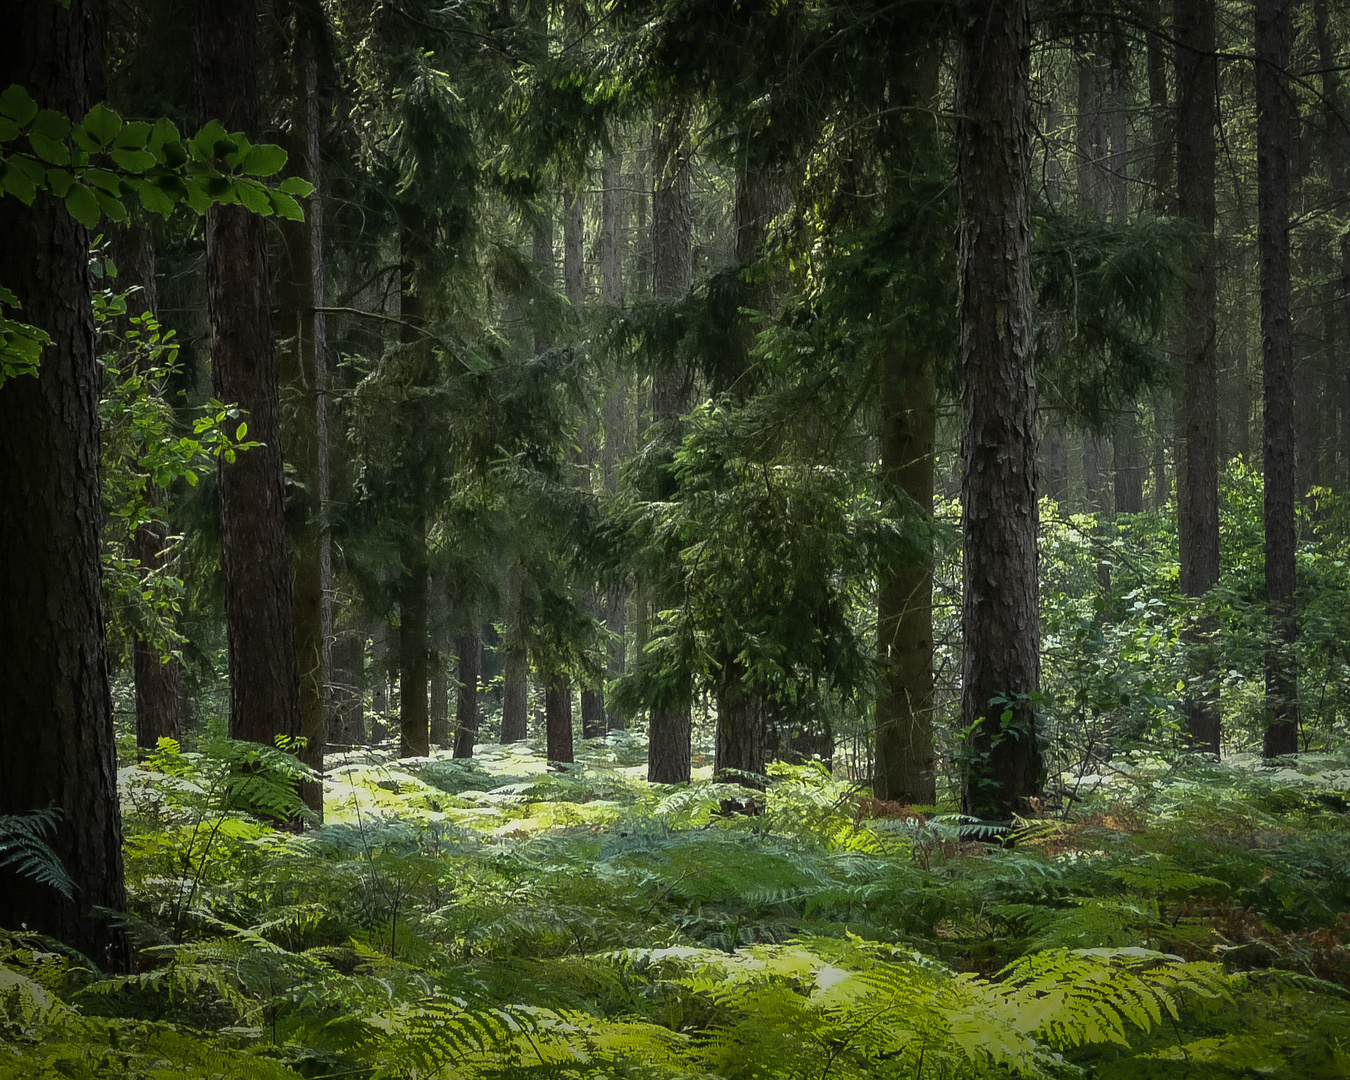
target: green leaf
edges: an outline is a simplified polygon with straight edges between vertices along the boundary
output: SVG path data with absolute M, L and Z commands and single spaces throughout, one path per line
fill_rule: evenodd
M 236 441 L 243 441 L 248 433 L 248 426 L 246 422 L 241 422 L 237 427 L 235 435 Z
M 82 125 L 88 134 L 102 146 L 109 146 L 122 130 L 123 124 L 121 116 L 100 103 L 93 106 L 86 115 Z
M 276 190 L 284 194 L 297 197 L 306 197 L 312 194 L 315 189 L 313 184 L 298 176 L 284 178 L 277 186 Z
M 102 190 L 94 190 L 95 197 L 104 215 L 111 221 L 120 223 L 128 220 L 128 213 L 124 205 L 119 198 L 113 196 Z
M 205 214 L 215 200 L 204 190 L 200 179 L 193 177 L 183 181 L 183 199 L 197 214 Z
M 45 170 L 40 164 L 25 158 L 11 158 L 4 164 L 0 179 L 5 191 L 17 198 L 26 205 L 31 205 L 36 195 L 38 185 L 45 181 Z
M 70 155 L 69 148 L 62 142 L 47 137 L 33 130 L 29 135 L 29 141 L 35 154 L 43 160 L 56 165 L 65 165 L 70 163 Z
M 74 176 L 65 169 L 53 168 L 47 172 L 48 184 L 52 192 L 59 198 L 64 198 L 75 181 Z
M 0 113 L 21 125 L 29 123 L 38 112 L 37 104 L 23 87 L 12 83 L 0 96 Z
M 49 110 L 41 110 L 33 121 L 32 132 L 39 134 L 48 139 L 59 141 L 64 141 L 71 132 L 71 121 L 62 114 Z
M 8 142 L 18 137 L 21 132 L 21 128 L 13 121 L 7 118 L 0 118 L 0 142 Z
M 113 144 L 115 148 L 136 150 L 145 149 L 153 129 L 150 124 L 142 121 L 133 121 L 125 124 L 122 130 L 115 139 Z
M 66 207 L 71 216 L 88 228 L 93 229 L 98 225 L 101 215 L 100 207 L 93 191 L 86 185 L 75 183 L 65 198 Z
M 286 220 L 304 221 L 304 213 L 298 202 L 289 195 L 273 189 L 269 194 L 269 199 L 276 214 Z
M 140 182 L 136 186 L 140 201 L 145 210 L 152 213 L 158 213 L 167 218 L 171 213 L 176 201 L 154 184 L 149 182 Z
M 134 173 L 142 173 L 157 164 L 157 160 L 154 154 L 146 150 L 130 149 L 115 149 L 110 152 L 111 159 L 121 168 L 127 172 Z
M 250 175 L 262 177 L 272 176 L 281 171 L 288 159 L 288 153 L 280 147 L 272 144 L 258 144 L 252 146 L 245 155 L 240 165 L 241 170 Z
M 204 126 L 191 140 L 191 146 L 195 157 L 201 161 L 208 161 L 214 156 L 213 149 L 217 142 L 228 137 L 228 132 L 219 122 L 213 120 Z
M 264 217 L 272 215 L 273 209 L 268 190 L 258 182 L 244 179 L 234 181 L 234 192 L 238 201 L 249 210 Z
M 84 171 L 82 177 L 83 181 L 91 186 L 101 189 L 114 197 L 121 196 L 121 178 L 114 173 L 107 170 L 90 168 Z

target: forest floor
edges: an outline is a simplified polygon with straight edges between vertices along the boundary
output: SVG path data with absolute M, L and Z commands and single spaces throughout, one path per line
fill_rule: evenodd
M 575 767 L 550 769 L 536 745 L 480 746 L 474 759 L 403 759 L 370 750 L 330 758 L 324 824 L 296 833 L 266 823 L 288 814 L 289 785 L 225 739 L 188 754 L 168 744 L 147 762 L 122 770 L 131 933 L 139 952 L 134 975 L 107 979 L 49 942 L 22 935 L 0 935 L 0 1077 L 524 1077 L 915 1078 L 1013 1076 L 1334 1078 L 1350 1075 L 1350 757 L 1311 754 L 1278 767 L 1134 757 L 1064 813 L 1026 821 L 1006 833 L 926 810 L 874 802 L 818 767 L 777 767 L 766 793 L 710 782 L 705 764 L 687 788 L 647 785 L 641 740 L 618 736 L 580 744 Z

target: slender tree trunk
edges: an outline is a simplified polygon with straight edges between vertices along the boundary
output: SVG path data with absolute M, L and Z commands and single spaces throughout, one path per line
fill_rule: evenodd
M 1111 448 L 1108 440 L 1086 429 L 1082 435 L 1082 448 L 1085 494 L 1087 509 L 1094 514 L 1103 515 L 1107 514 L 1112 504 L 1107 495 L 1110 474 L 1109 465 Z
M 163 655 L 142 635 L 136 634 L 133 644 L 133 674 L 136 702 L 136 733 L 138 749 L 152 752 L 161 738 L 179 739 L 182 704 L 180 676 L 181 662 L 172 655 Z M 128 313 L 156 312 L 158 308 L 155 268 L 155 252 L 150 230 L 140 222 L 113 233 L 113 251 L 119 271 L 119 288 L 139 287 L 139 291 L 128 302 Z M 140 526 L 130 538 L 133 557 L 152 574 L 165 569 L 163 554 L 170 529 L 161 522 Z M 147 506 L 160 516 L 167 512 L 167 493 L 151 480 L 144 494 Z
M 1002 819 L 1025 810 L 1041 788 L 1043 770 L 1031 696 L 1038 691 L 1040 674 L 1037 571 L 1036 412 L 1033 341 L 1027 101 L 1031 20 L 1025 0 L 967 0 L 959 5 L 960 44 L 957 81 L 957 184 L 960 230 L 959 252 L 962 390 L 962 491 L 964 579 L 962 724 L 972 733 L 963 785 L 964 811 L 983 818 Z
M 411 525 L 412 539 L 404 554 L 405 567 L 400 586 L 400 757 L 426 756 L 430 748 L 428 607 L 429 603 L 429 576 L 426 564 L 426 520 L 420 517 Z
M 332 689 L 335 700 L 335 736 L 337 741 L 351 747 L 365 744 L 365 723 L 364 694 L 366 683 L 364 658 L 366 637 L 365 632 L 348 629 L 338 633 L 332 649 L 334 679 Z
M 505 744 L 528 738 L 528 669 L 523 626 L 523 593 L 525 585 L 526 571 L 520 563 L 515 562 L 509 567 L 507 584 L 508 604 L 505 646 L 503 710 L 500 741 Z
M 547 760 L 551 763 L 572 763 L 574 759 L 572 695 L 570 682 L 564 677 L 557 677 L 548 682 L 545 692 L 545 718 L 547 749 Z
M 317 772 L 322 772 L 331 704 L 328 675 L 333 627 L 331 542 L 325 523 L 329 467 L 327 437 L 327 373 L 323 289 L 323 203 L 316 188 L 321 180 L 319 137 L 322 118 L 315 41 L 322 28 L 313 24 L 320 16 L 301 2 L 292 6 L 292 39 L 289 63 L 283 66 L 293 81 L 289 88 L 288 172 L 316 185 L 315 194 L 305 202 L 305 221 L 278 220 L 282 258 L 278 291 L 279 369 L 285 407 L 283 434 L 286 459 L 294 466 L 297 483 L 290 489 L 299 504 L 289 517 L 297 522 L 292 576 L 300 682 L 301 732 L 307 743 L 298 756 Z M 322 818 L 323 794 L 322 783 L 305 783 L 301 790 L 308 808 Z
M 1135 409 L 1129 408 L 1117 421 L 1113 440 L 1114 498 L 1114 507 L 1117 514 L 1135 514 L 1143 511 L 1143 474 L 1139 442 L 1138 416 Z
M 124 929 L 114 914 L 126 910 L 114 737 L 100 588 L 99 369 L 95 362 L 87 264 L 89 236 L 57 199 L 41 194 L 29 208 L 10 197 L 0 198 L 0 281 L 23 305 L 17 316 L 51 335 L 37 376 L 13 379 L 0 386 L 0 668 L 0 814 L 19 814 L 52 806 L 62 814 L 50 844 L 76 885 L 70 899 L 7 868 L 0 869 L 0 927 L 48 934 L 84 955 L 105 972 L 126 972 L 130 956 Z M 42 106 L 78 119 L 87 110 L 86 16 L 84 0 L 16 0 L 0 8 L 0 83 L 24 85 Z
M 392 672 L 397 662 L 397 637 L 385 620 L 379 620 L 372 635 L 372 710 L 370 740 L 372 744 L 379 744 L 388 737 L 388 721 L 390 709 L 389 692 Z
M 456 758 L 472 758 L 479 729 L 479 688 L 482 664 L 482 645 L 479 630 L 476 626 L 458 637 L 458 684 L 454 754 Z
M 1294 35 L 1291 0 L 1257 0 L 1255 14 L 1259 232 L 1261 315 L 1264 368 L 1264 460 L 1265 590 L 1271 637 L 1266 656 L 1266 722 L 1262 753 L 1267 757 L 1298 752 L 1297 679 L 1292 647 L 1296 636 L 1295 605 L 1296 528 L 1295 523 L 1294 346 L 1291 314 L 1290 237 L 1290 164 L 1292 103 L 1287 82 Z
M 1215 219 L 1215 114 L 1216 104 L 1215 17 L 1213 0 L 1175 0 L 1176 33 L 1178 214 L 1193 225 L 1204 242 L 1185 293 L 1187 322 L 1182 341 L 1184 384 L 1177 412 L 1180 467 L 1178 478 L 1178 520 L 1181 592 L 1198 599 L 1212 590 L 1219 580 L 1218 456 L 1217 412 L 1218 376 L 1215 344 L 1217 292 L 1213 235 Z M 1190 635 L 1191 647 L 1200 653 L 1195 672 L 1203 686 L 1186 705 L 1186 725 L 1193 746 L 1217 754 L 1220 748 L 1220 717 L 1217 699 L 1210 688 L 1212 663 L 1199 644 L 1203 626 Z
M 877 637 L 880 684 L 875 709 L 874 788 L 879 799 L 926 805 L 936 802 L 936 757 L 933 734 L 933 582 L 931 565 L 908 558 L 883 562 L 878 568 Z M 894 339 L 881 354 L 880 468 L 884 482 L 907 495 L 925 515 L 930 515 L 934 497 L 937 400 L 936 366 L 931 354 Z M 941 46 L 930 46 L 917 54 L 901 49 L 893 61 L 891 100 L 906 105 L 892 120 L 886 133 L 894 190 L 888 196 L 894 214 L 903 208 L 909 177 L 920 176 L 936 167 L 940 152 L 932 111 L 937 105 L 942 55 Z M 938 238 L 915 221 L 910 228 L 914 239 L 910 256 L 919 266 L 948 258 L 949 237 Z M 931 265 L 930 272 L 941 273 L 940 265 Z
M 238 404 L 248 425 L 248 438 L 262 445 L 220 464 L 220 506 L 230 680 L 230 732 L 232 737 L 271 745 L 280 736 L 295 738 L 301 734 L 300 679 L 285 516 L 277 360 L 271 310 L 271 278 L 266 249 L 266 222 L 240 205 L 216 205 L 206 215 L 206 272 L 214 394 L 220 401 Z M 254 0 L 226 4 L 198 0 L 196 23 L 199 110 L 203 117 L 219 119 L 227 129 L 261 137 L 256 79 L 261 57 L 254 43 L 257 12 Z
M 692 262 L 691 170 L 686 118 L 681 104 L 668 105 L 654 137 L 654 185 L 652 209 L 653 295 L 658 302 L 669 303 L 684 297 L 690 285 Z M 686 701 L 653 707 L 649 720 L 649 781 L 659 783 L 686 783 L 690 780 L 692 723 L 690 706 Z M 654 423 L 667 439 L 679 416 L 687 411 L 689 389 L 684 372 L 677 366 L 673 348 L 660 358 L 652 377 L 652 410 Z
M 430 721 L 430 740 L 433 745 L 444 748 L 452 745 L 453 738 L 449 712 L 450 683 L 449 670 L 450 659 L 443 649 L 436 649 L 432 651 L 431 664 L 429 717 Z
M 1044 493 L 1060 505 L 1061 509 L 1066 509 L 1069 496 L 1069 470 L 1067 433 L 1062 422 L 1052 417 L 1046 425 L 1047 459 L 1047 474 L 1043 485 Z

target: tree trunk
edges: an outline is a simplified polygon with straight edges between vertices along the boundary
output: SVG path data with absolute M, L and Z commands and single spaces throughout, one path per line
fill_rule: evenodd
M 455 735 L 453 755 L 457 758 L 472 758 L 479 729 L 479 692 L 482 644 L 477 626 L 460 635 L 458 641 L 458 684 Z
M 936 803 L 936 757 L 933 735 L 933 679 L 932 566 L 909 559 L 885 562 L 878 567 L 877 638 L 880 681 L 874 715 L 875 741 L 874 788 L 879 799 L 925 805 Z M 892 340 L 881 355 L 880 469 L 883 481 L 907 495 L 926 516 L 931 516 L 934 494 L 937 399 L 936 367 L 932 355 L 901 340 Z M 885 131 L 896 190 L 888 195 L 893 214 L 901 211 L 908 176 L 920 176 L 937 165 L 940 149 L 930 111 L 937 105 L 942 49 L 930 46 L 917 56 L 902 51 L 897 58 L 901 70 L 893 80 L 892 100 L 906 105 Z M 913 250 L 910 257 L 918 264 L 947 257 L 930 250 Z M 915 224 L 916 245 L 930 236 Z
M 240 406 L 250 439 L 262 444 L 220 464 L 220 507 L 230 680 L 230 735 L 235 738 L 272 745 L 279 736 L 294 738 L 301 734 L 300 679 L 285 516 L 277 361 L 271 311 L 271 282 L 264 220 L 239 205 L 215 205 L 206 215 L 206 273 L 214 395 L 221 401 Z M 256 4 L 251 0 L 228 4 L 198 0 L 196 22 L 199 110 L 203 118 L 218 118 L 228 130 L 261 137 L 256 77 L 262 63 L 255 45 Z
M 1039 690 L 1039 624 L 1037 570 L 1036 436 L 1027 105 L 1030 25 L 1026 1 L 964 0 L 959 9 L 961 33 L 957 83 L 957 188 L 960 228 L 959 253 L 962 389 L 962 492 L 964 580 L 962 725 L 972 733 L 963 782 L 963 810 L 981 818 L 1003 819 L 1028 810 L 1028 800 L 1041 791 L 1042 769 L 1032 696 Z
M 1089 512 L 1100 515 L 1107 514 L 1113 502 L 1108 499 L 1110 444 L 1106 438 L 1088 430 L 1082 432 L 1082 452 L 1086 507 Z
M 1138 417 L 1135 408 L 1129 408 L 1117 421 L 1113 435 L 1114 507 L 1116 514 L 1137 514 L 1143 511 L 1143 474 L 1139 444 Z
M 508 608 L 506 621 L 503 708 L 500 741 L 507 744 L 528 738 L 528 667 L 524 637 L 523 618 L 523 594 L 526 572 L 520 562 L 513 562 L 508 571 Z
M 1178 214 L 1192 224 L 1204 242 L 1185 292 L 1186 325 L 1182 342 L 1184 384 L 1177 412 L 1180 465 L 1177 486 L 1181 592 L 1196 599 L 1208 593 L 1219 580 L 1218 452 L 1217 417 L 1218 377 L 1215 345 L 1217 292 L 1214 243 L 1215 203 L 1215 115 L 1216 101 L 1215 20 L 1213 0 L 1175 0 L 1176 33 Z M 1213 664 L 1198 643 L 1205 630 L 1199 626 L 1188 637 L 1198 654 L 1195 672 L 1202 686 L 1186 704 L 1186 725 L 1193 746 L 1217 754 L 1220 748 L 1220 717 L 1217 699 L 1209 686 Z
M 449 712 L 449 690 L 450 686 L 449 667 L 450 659 L 443 649 L 432 649 L 431 660 L 429 720 L 430 726 L 430 742 L 435 746 L 444 748 L 451 746 L 453 738 Z
M 426 564 L 425 520 L 420 518 L 412 524 L 412 543 L 404 555 L 405 568 L 400 586 L 400 757 L 426 756 L 430 748 L 428 603 L 429 599 L 429 576 Z
M 580 700 L 582 719 L 582 738 L 589 739 L 604 737 L 608 731 L 605 699 L 602 691 L 591 689 L 583 689 L 580 694 Z
M 1047 473 L 1043 486 L 1043 492 L 1060 505 L 1061 510 L 1067 510 L 1069 485 L 1068 438 L 1063 424 L 1059 419 L 1051 418 L 1047 423 L 1046 441 Z
M 338 634 L 332 648 L 333 674 L 332 692 L 334 696 L 335 722 L 334 728 L 336 741 L 352 747 L 365 744 L 365 724 L 364 693 L 366 683 L 364 665 L 366 634 L 349 629 Z
M 668 104 L 655 132 L 653 157 L 654 184 L 652 206 L 653 297 L 661 304 L 682 299 L 690 287 L 692 264 L 691 170 L 686 116 L 682 104 Z M 669 703 L 650 710 L 648 781 L 659 783 L 686 783 L 690 781 L 692 722 L 690 705 Z M 688 407 L 689 389 L 684 372 L 677 364 L 673 348 L 660 357 L 652 378 L 652 411 L 654 424 L 668 432 Z
M 723 778 L 728 771 L 764 776 L 765 772 L 766 712 L 764 695 L 745 691 L 737 680 L 718 695 L 718 716 L 714 766 L 714 778 Z M 726 777 L 729 781 L 744 783 L 748 777 Z M 735 674 L 739 674 L 739 666 L 734 664 L 730 666 Z
M 387 739 L 390 708 L 389 691 L 392 673 L 397 662 L 397 637 L 385 621 L 381 620 L 375 629 L 372 642 L 372 711 L 370 735 L 371 743 L 377 745 Z
M 174 655 L 164 655 L 142 635 L 136 634 L 133 644 L 133 674 L 136 702 L 136 733 L 138 750 L 154 751 L 160 738 L 179 739 L 183 704 L 180 679 L 181 663 Z M 155 252 L 150 230 L 138 222 L 113 233 L 113 251 L 119 271 L 119 288 L 138 287 L 140 291 L 129 300 L 128 314 L 158 311 L 158 302 L 155 275 Z M 161 521 L 139 527 L 130 538 L 133 558 L 153 574 L 164 570 L 163 554 L 170 529 Z M 147 505 L 159 516 L 167 513 L 167 493 L 151 480 L 143 494 Z
M 113 726 L 100 588 L 99 369 L 95 362 L 87 264 L 89 235 L 52 196 L 39 195 L 31 207 L 0 197 L 0 281 L 23 304 L 16 316 L 50 334 L 37 377 L 17 377 L 0 388 L 0 642 L 0 814 L 19 814 L 54 806 L 62 816 L 49 843 L 76 885 L 71 899 L 8 868 L 0 869 L 0 927 L 48 934 L 84 955 L 105 972 L 125 972 L 130 964 L 127 938 L 115 914 L 126 910 Z M 19 0 L 0 7 L 0 85 L 23 84 L 42 105 L 78 119 L 87 110 L 85 12 L 83 0 Z
M 1298 752 L 1297 679 L 1293 651 L 1296 634 L 1295 592 L 1296 532 L 1295 520 L 1294 345 L 1291 315 L 1290 236 L 1290 159 L 1292 103 L 1287 82 L 1293 39 L 1292 5 L 1286 0 L 1257 0 L 1255 18 L 1260 282 L 1264 385 L 1264 464 L 1265 596 L 1271 632 L 1266 655 L 1266 724 L 1262 750 L 1266 758 Z
M 294 466 L 296 482 L 291 488 L 296 555 L 292 567 L 300 688 L 301 732 L 307 743 L 298 756 L 318 773 L 322 771 L 329 717 L 332 710 L 328 673 L 331 665 L 330 643 L 333 631 L 331 542 L 325 523 L 329 468 L 327 438 L 327 375 L 323 305 L 323 204 L 317 190 L 306 202 L 304 221 L 277 220 L 281 241 L 281 268 L 278 292 L 279 370 L 285 405 L 283 432 L 285 457 Z M 283 66 L 293 81 L 286 91 L 291 122 L 287 136 L 288 174 L 300 176 L 317 186 L 321 180 L 319 137 L 322 118 L 315 42 L 321 28 L 315 27 L 303 3 L 292 7 L 292 42 L 289 63 Z M 308 808 L 322 818 L 323 792 L 321 783 L 305 783 L 301 790 Z
M 545 692 L 545 719 L 547 746 L 547 761 L 551 763 L 572 763 L 574 758 L 572 704 L 572 695 L 570 683 L 565 677 L 557 677 L 548 682 Z

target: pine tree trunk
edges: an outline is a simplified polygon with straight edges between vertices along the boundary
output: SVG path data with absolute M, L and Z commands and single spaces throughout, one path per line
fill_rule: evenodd
M 957 80 L 957 186 L 960 228 L 959 253 L 962 389 L 962 492 L 964 577 L 962 725 L 972 732 L 963 782 L 963 809 L 980 818 L 1004 819 L 1028 809 L 1028 800 L 1040 792 L 1042 765 L 1031 695 L 1038 691 L 1040 670 L 1037 565 L 1036 438 L 1027 101 L 1029 69 L 1030 23 L 1026 1 L 968 0 L 959 6 L 960 45 Z
M 50 334 L 38 376 L 13 379 L 0 386 L 0 663 L 0 814 L 19 814 L 54 806 L 62 815 L 50 845 L 75 883 L 70 900 L 7 867 L 0 869 L 0 927 L 46 934 L 83 954 L 105 972 L 125 972 L 130 964 L 127 938 L 115 914 L 126 910 L 114 737 L 100 588 L 99 369 L 95 362 L 87 264 L 89 235 L 55 198 L 40 194 L 30 208 L 11 197 L 0 198 L 0 282 L 23 304 L 16 317 Z M 86 79 L 86 10 L 83 0 L 13 0 L 0 8 L 0 85 L 24 85 L 42 106 L 78 119 L 88 107 Z
M 329 468 L 327 438 L 327 376 L 323 306 L 323 204 L 318 191 L 304 202 L 304 221 L 277 220 L 281 241 L 281 268 L 278 292 L 279 369 L 285 404 L 283 434 L 286 459 L 293 465 L 297 482 L 290 491 L 300 505 L 293 508 L 289 518 L 297 524 L 293 538 L 297 553 L 292 569 L 300 685 L 301 733 L 307 741 L 299 756 L 308 766 L 321 773 L 332 704 L 329 686 L 333 624 L 331 542 L 325 523 Z M 293 81 L 287 90 L 291 124 L 287 133 L 288 175 L 299 175 L 317 187 L 321 180 L 319 140 L 321 117 L 315 38 L 319 31 L 302 3 L 291 7 L 293 42 L 286 70 Z M 322 818 L 323 792 L 321 783 L 305 783 L 301 790 L 308 808 Z
M 405 569 L 401 579 L 399 645 L 400 657 L 400 757 L 426 756 L 430 748 L 428 612 L 429 594 L 429 576 L 425 561 L 425 520 L 420 518 L 412 524 L 412 542 L 404 554 Z
M 516 561 L 508 569 L 508 608 L 506 621 L 503 708 L 500 741 L 507 744 L 528 738 L 528 666 L 524 639 L 523 616 L 523 594 L 526 572 L 523 566 Z
M 1297 628 L 1295 619 L 1296 493 L 1294 415 L 1294 351 L 1290 265 L 1290 178 L 1291 114 L 1297 106 L 1291 101 L 1287 81 L 1294 34 L 1291 7 L 1287 0 L 1257 0 L 1255 14 L 1258 185 L 1261 316 L 1264 368 L 1264 458 L 1265 596 L 1271 633 L 1266 655 L 1266 724 L 1262 751 L 1267 758 L 1298 752 L 1297 679 L 1293 651 Z
M 665 304 L 683 298 L 690 286 L 692 263 L 691 173 L 686 115 L 681 104 L 668 105 L 656 129 L 653 152 L 654 183 L 652 205 L 653 298 Z M 692 720 L 688 703 L 670 703 L 652 708 L 649 719 L 649 748 L 648 781 L 659 783 L 686 783 L 690 781 Z M 684 372 L 677 366 L 673 350 L 660 359 L 652 377 L 652 412 L 654 424 L 668 431 L 688 408 L 689 389 Z
M 547 749 L 546 754 L 548 762 L 565 764 L 574 762 L 574 745 L 572 707 L 572 695 L 570 683 L 564 676 L 549 680 L 545 692 L 545 718 Z
M 1130 407 L 1117 421 L 1113 435 L 1114 509 L 1117 514 L 1135 514 L 1143 511 L 1143 470 L 1141 464 L 1137 411 Z
M 449 665 L 450 659 L 443 650 L 433 648 L 431 660 L 429 720 L 430 724 L 430 742 L 435 746 L 443 748 L 451 746 L 453 738 L 449 710 L 450 686 Z
M 1215 132 L 1216 62 L 1213 56 L 1215 36 L 1214 0 L 1175 0 L 1176 33 L 1178 214 L 1193 225 L 1204 243 L 1185 291 L 1186 325 L 1182 342 L 1184 373 L 1182 397 L 1177 410 L 1180 465 L 1177 484 L 1181 592 L 1197 599 L 1208 593 L 1219 580 L 1218 453 L 1217 411 L 1218 375 L 1215 345 L 1217 290 L 1213 236 L 1215 219 Z M 1186 725 L 1193 747 L 1218 754 L 1220 747 L 1220 717 L 1217 699 L 1209 686 L 1213 664 L 1199 644 L 1206 628 L 1198 626 L 1187 637 L 1198 654 L 1194 671 L 1202 686 L 1186 705 Z
M 364 660 L 366 634 L 349 629 L 338 634 L 332 648 L 333 670 L 332 690 L 335 710 L 334 739 L 348 746 L 356 746 L 365 744 L 365 723 L 364 694 L 366 682 Z
M 1069 470 L 1067 433 L 1061 421 L 1051 418 L 1046 426 L 1046 444 L 1047 472 L 1042 490 L 1063 509 L 1067 509 L 1069 490 Z
M 764 695 L 744 691 L 737 676 L 740 672 L 739 665 L 732 664 L 731 685 L 719 694 L 717 731 L 713 777 L 746 784 L 748 777 L 724 777 L 728 771 L 758 775 L 765 775 L 766 710 Z
M 479 630 L 475 628 L 460 635 L 458 641 L 458 685 L 454 747 L 453 754 L 455 758 L 472 758 L 479 729 L 479 692 L 482 645 Z
M 239 405 L 250 439 L 262 444 L 220 465 L 220 507 L 230 679 L 230 736 L 271 745 L 280 735 L 293 738 L 301 735 L 300 679 L 285 516 L 277 361 L 271 311 L 271 281 L 264 220 L 239 205 L 216 205 L 206 214 L 206 274 L 214 394 L 220 401 Z M 262 138 L 256 77 L 261 64 L 255 44 L 256 4 L 251 0 L 227 4 L 198 0 L 196 26 L 199 110 L 203 117 L 219 119 L 228 130 Z
M 373 745 L 378 745 L 388 738 L 390 711 L 390 687 L 393 673 L 398 664 L 398 637 L 387 623 L 381 619 L 372 636 L 372 710 L 370 740 Z

